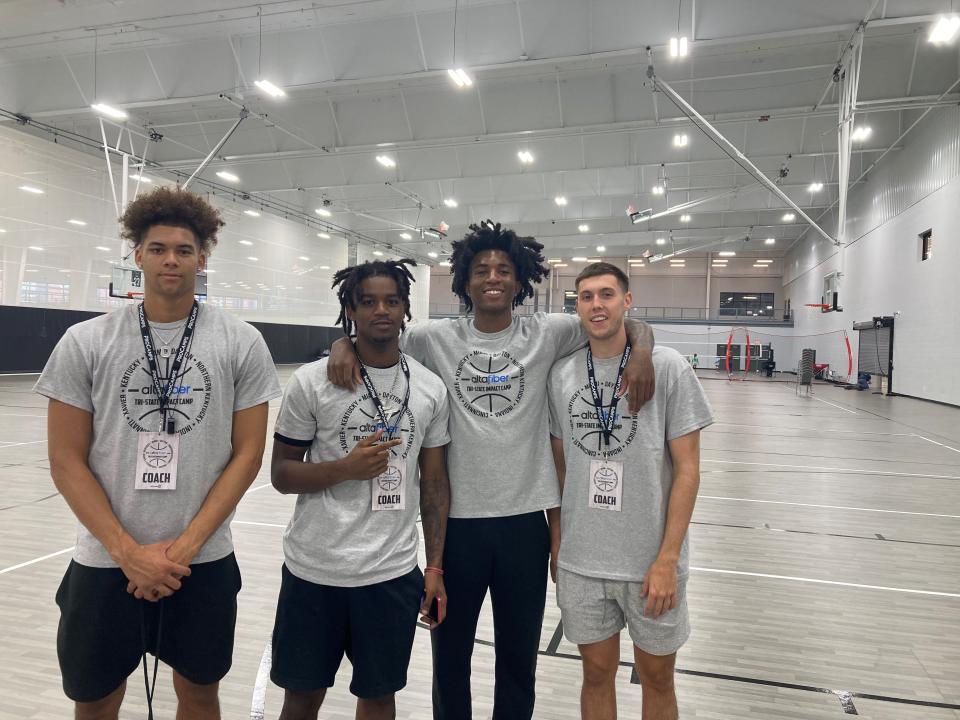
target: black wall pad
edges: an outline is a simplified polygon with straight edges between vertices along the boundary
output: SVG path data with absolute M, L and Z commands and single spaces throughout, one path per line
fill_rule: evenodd
M 54 347 L 69 327 L 77 323 L 93 318 L 103 313 L 72 310 L 13 306 L 0 306 L 0 325 L 3 329 L 0 344 L 0 373 L 30 373 L 42 371 Z M 330 327 L 253 322 L 254 326 L 261 332 L 276 363 L 302 363 L 317 359 L 344 332 L 338 327 Z
M 15 306 L 0 306 L 0 327 L 2 327 L 2 341 L 0 341 L 0 372 L 23 373 L 37 372 L 41 371 L 56 344 L 70 326 L 82 321 L 93 318 L 102 313 L 69 310 Z

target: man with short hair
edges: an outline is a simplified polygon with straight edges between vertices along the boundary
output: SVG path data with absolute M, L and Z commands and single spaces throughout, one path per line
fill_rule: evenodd
M 327 381 L 327 358 L 300 367 L 289 381 L 277 421 L 271 473 L 274 486 L 282 492 L 298 494 L 296 509 L 284 536 L 284 567 L 273 635 L 271 679 L 286 690 L 280 720 L 314 720 L 346 652 L 354 668 L 349 691 L 358 697 L 356 716 L 360 720 L 387 720 L 396 717 L 395 693 L 405 686 L 419 610 L 433 629 L 445 619 L 446 601 L 443 578 L 443 551 L 450 492 L 444 460 L 449 409 L 442 380 L 399 350 L 398 338 L 409 315 L 410 260 L 368 262 L 341 270 L 334 277 L 342 310 L 338 319 L 348 337 L 356 330 L 355 352 L 363 382 L 357 391 L 340 388 Z M 422 574 L 417 563 L 417 510 L 421 517 L 427 563 Z
M 447 621 L 433 633 L 433 713 L 435 720 L 468 720 L 471 716 L 471 663 L 478 620 L 488 589 L 492 605 L 496 657 L 493 720 L 528 720 L 534 713 L 537 658 L 545 603 L 549 559 L 559 535 L 559 491 L 551 460 L 546 392 L 549 370 L 555 361 L 586 343 L 578 318 L 558 313 L 514 314 L 514 309 L 535 294 L 535 286 L 550 274 L 541 243 L 487 220 L 453 244 L 451 258 L 452 288 L 473 317 L 426 321 L 412 326 L 401 339 L 404 350 L 442 378 L 450 398 L 451 411 L 449 455 L 451 502 L 444 556 L 445 583 L 453 608 Z M 625 374 L 637 409 L 653 391 L 654 379 L 650 357 L 654 339 L 648 325 L 635 322 L 637 352 Z M 328 367 L 333 382 L 348 386 L 357 367 L 345 341 L 337 340 Z
M 58 654 L 66 695 L 76 702 L 76 718 L 117 718 L 128 677 L 148 651 L 171 666 L 181 720 L 219 718 L 218 685 L 231 666 L 240 575 L 234 555 L 229 524 L 236 506 L 258 473 L 264 449 L 269 400 L 281 395 L 272 359 L 260 332 L 231 315 L 195 300 L 196 275 L 204 269 L 222 223 L 218 212 L 198 196 L 177 189 L 161 188 L 130 203 L 121 221 L 144 279 L 144 302 L 71 326 L 57 344 L 34 390 L 48 398 L 48 448 L 52 479 L 79 521 L 76 550 L 56 596 L 61 613 L 58 635 Z
M 579 647 L 583 665 L 581 715 L 584 720 L 614 720 L 616 716 L 615 680 L 620 658 L 620 631 L 626 626 L 634 643 L 634 663 L 642 688 L 643 720 L 676 720 L 678 714 L 673 682 L 675 654 L 690 634 L 685 589 L 688 572 L 687 532 L 699 485 L 699 431 L 713 422 L 712 412 L 691 366 L 673 349 L 657 346 L 652 353 L 658 383 L 653 398 L 635 413 L 618 396 L 625 365 L 633 350 L 624 327 L 624 317 L 632 302 L 627 276 L 616 266 L 603 262 L 587 266 L 576 279 L 577 313 L 590 341 L 588 346 L 557 362 L 550 374 L 549 393 L 553 453 L 562 490 L 560 547 L 557 563 L 557 596 L 565 636 Z

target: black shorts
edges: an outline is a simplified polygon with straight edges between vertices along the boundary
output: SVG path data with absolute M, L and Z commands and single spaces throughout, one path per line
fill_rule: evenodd
M 424 584 L 422 572 L 417 568 L 395 579 L 360 587 L 341 587 L 316 584 L 294 576 L 284 564 L 273 636 L 271 679 L 278 686 L 294 692 L 313 692 L 333 686 L 336 674 L 345 652 L 354 668 L 349 692 L 360 698 L 372 699 L 395 693 L 405 686 Z
M 237 606 L 236 599 L 242 579 L 233 553 L 223 559 L 191 565 L 191 575 L 182 579 L 182 587 L 171 596 L 155 603 L 137 599 L 126 591 L 128 581 L 120 568 L 94 568 L 71 561 L 55 597 L 61 612 L 57 641 L 58 656 L 65 694 L 74 702 L 91 702 L 101 699 L 117 689 L 139 664 L 145 648 L 189 681 L 203 685 L 219 682 L 231 667 Z

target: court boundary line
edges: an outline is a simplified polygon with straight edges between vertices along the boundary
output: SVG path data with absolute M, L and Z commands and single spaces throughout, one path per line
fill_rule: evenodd
M 851 474 L 873 475 L 953 480 L 960 480 L 960 476 L 912 473 L 866 469 L 819 466 L 811 466 L 790 464 L 764 463 L 724 460 L 701 458 L 701 463 L 705 462 L 778 468 L 790 468 L 822 472 L 833 472 Z
M 916 511 L 906 511 L 850 506 L 836 506 L 819 504 L 744 498 L 738 498 L 721 496 L 699 495 L 698 499 L 708 499 L 730 501 L 785 505 L 829 509 L 833 509 L 913 515 L 954 519 L 960 519 L 960 515 L 956 515 L 935 513 L 928 513 Z
M 712 574 L 724 574 L 738 576 L 790 581 L 862 589 L 877 590 L 939 597 L 960 598 L 960 593 L 952 593 L 940 591 L 923 590 L 890 586 L 883 586 L 804 577 L 723 569 L 719 568 L 710 568 L 698 566 L 690 566 L 690 570 L 700 572 Z
M 2 575 L 27 566 L 32 565 L 57 556 L 73 551 L 76 545 L 51 553 L 1 569 L 0 570 L 0 575 Z

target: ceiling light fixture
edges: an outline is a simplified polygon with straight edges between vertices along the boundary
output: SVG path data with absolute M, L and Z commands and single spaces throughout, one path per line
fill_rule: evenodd
M 222 179 L 229 182 L 235 183 L 239 182 L 239 177 L 231 172 L 225 171 L 219 171 L 215 174 Z
M 736 252 L 734 251 L 721 251 L 717 254 L 721 257 L 732 257 L 736 256 Z
M 688 138 L 687 134 L 683 133 L 684 134 L 676 134 L 673 139 L 673 145 L 676 147 L 686 147 L 688 144 Z
M 554 198 L 554 202 L 559 206 L 566 206 L 567 204 L 567 200 L 565 196 L 557 196 Z
M 329 217 L 333 214 L 330 211 L 323 207 L 315 208 L 315 212 L 319 215 L 323 217 Z
M 823 183 L 819 182 L 813 182 L 808 188 L 808 192 L 815 193 L 821 191 L 823 188 Z
M 18 186 L 20 190 L 33 194 L 44 194 L 45 191 L 39 188 L 33 186 L 27 185 Z
M 456 199 L 452 198 L 445 198 L 443 201 L 445 206 L 449 208 L 454 208 L 458 207 L 458 203 Z
M 467 88 L 473 86 L 473 80 L 466 72 L 463 68 L 452 68 L 447 71 L 449 76 L 457 86 L 459 88 Z
M 302 261 L 308 261 L 311 259 L 307 256 L 298 256 L 298 259 Z
M 383 256 L 383 252 L 378 250 L 373 250 L 372 253 L 375 256 Z
M 396 166 L 396 162 L 392 157 L 385 155 L 377 155 L 375 160 L 383 166 L 388 168 L 392 168 Z
M 36 251 L 44 251 L 44 248 L 39 246 L 29 246 L 29 248 L 28 249 Z
M 791 222 L 795 220 L 795 214 L 791 212 L 790 212 L 783 214 L 782 220 L 785 222 Z
M 588 224 L 579 224 L 578 229 L 581 233 L 585 233 L 589 231 L 589 229 L 590 229 Z
M 254 81 L 254 83 L 258 88 L 272 97 L 277 98 L 286 96 L 285 91 L 268 80 L 264 79 Z
M 855 128 L 851 135 L 851 139 L 854 141 L 863 141 L 867 139 L 872 133 L 872 128 L 869 126 L 860 126 Z
M 955 15 L 949 16 L 941 16 L 934 25 L 928 37 L 929 42 L 935 44 L 945 44 L 951 42 L 960 30 L 960 16 Z
M 254 262 L 258 262 L 259 260 L 257 257 L 253 256 L 249 256 L 248 255 L 247 260 Z
M 77 219 L 69 219 L 67 222 L 70 224 L 77 226 L 86 226 L 87 224 L 85 221 Z
M 576 257 L 572 257 L 571 260 L 573 262 L 587 262 L 587 258 L 582 256 L 578 256 Z
M 248 209 L 243 211 L 245 215 L 247 215 L 251 217 L 260 217 L 261 215 L 260 213 L 254 210 Z
M 148 177 L 141 174 L 133 173 L 129 175 L 130 179 L 144 183 L 152 183 L 152 180 Z
M 111 248 L 104 246 L 97 246 L 94 248 L 100 251 L 109 252 Z
M 685 35 L 680 37 L 671 37 L 669 41 L 669 52 L 671 57 L 686 57 L 688 54 L 688 39 Z
M 652 194 L 659 196 L 665 194 L 665 187 L 661 184 L 657 184 L 652 189 Z
M 765 239 L 765 244 L 768 245 L 773 245 L 776 243 L 776 239 L 771 237 Z
M 606 247 L 602 245 L 598 245 L 597 247 L 596 245 L 596 251 L 601 253 L 606 251 Z
M 239 244 L 246 246 L 252 246 L 254 242 L 247 240 L 239 240 Z
M 666 239 L 661 237 L 660 238 L 656 238 L 655 243 L 658 245 L 662 245 L 666 244 Z
M 331 239 L 331 237 L 328 233 L 324 232 L 319 232 L 316 236 L 322 239 Z
M 684 214 L 680 216 L 679 221 L 685 223 L 690 222 L 691 218 L 691 216 L 687 214 Z
M 406 232 L 403 232 L 398 235 L 403 239 L 408 240 L 412 239 L 412 235 L 411 234 Z
M 524 150 L 518 152 L 518 157 L 522 164 L 529 164 L 533 162 L 534 156 L 528 151 Z
M 112 119 L 119 120 L 124 120 L 128 118 L 128 114 L 124 111 L 103 103 L 96 103 L 91 105 L 91 109 Z
M 432 258 L 436 258 L 438 257 L 438 253 L 434 251 L 429 251 L 428 254 L 428 256 Z

